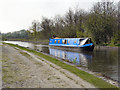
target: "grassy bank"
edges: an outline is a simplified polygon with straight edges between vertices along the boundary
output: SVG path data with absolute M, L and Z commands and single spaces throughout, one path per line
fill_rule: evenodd
M 120 44 L 114 44 L 116 45 L 112 44 L 108 44 L 107 46 L 116 47 L 120 47 Z
M 20 49 L 25 50 L 29 52 L 33 53 L 49 61 L 63 68 L 64 69 L 65 69 L 73 73 L 83 79 L 90 83 L 99 88 L 111 88 L 116 89 L 114 88 L 118 89 L 118 88 L 106 82 L 101 79 L 94 76 L 84 71 L 78 69 L 74 66 L 69 65 L 64 63 L 63 62 L 56 59 L 52 57 L 45 55 L 42 53 L 38 52 L 34 50 L 32 50 L 19 46 L 12 44 L 8 44 L 8 45 L 20 48 Z
M 110 43 L 112 44 L 102 44 L 97 46 L 105 46 L 116 47 L 120 47 L 120 44 L 114 44 Z

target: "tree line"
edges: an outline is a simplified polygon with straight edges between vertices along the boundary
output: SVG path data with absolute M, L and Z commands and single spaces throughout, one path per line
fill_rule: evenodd
M 35 20 L 33 21 L 31 26 L 27 30 L 29 38 L 37 40 L 42 39 L 47 39 L 52 38 L 52 35 L 54 35 L 58 37 L 67 38 L 89 37 L 93 40 L 95 44 L 103 45 L 104 44 L 120 44 L 120 7 L 120 2 L 116 3 L 109 1 L 101 1 L 103 2 L 99 2 L 95 3 L 89 11 L 86 11 L 82 9 L 78 8 L 70 9 L 62 16 L 58 15 L 51 19 L 47 18 L 48 17 L 43 17 L 41 21 Z
M 6 33 L 2 33 L 2 40 L 7 40 L 16 39 L 20 39 L 18 40 L 23 39 L 29 39 L 30 35 L 29 36 L 28 30 L 27 32 L 24 28 L 23 30 L 12 32 Z

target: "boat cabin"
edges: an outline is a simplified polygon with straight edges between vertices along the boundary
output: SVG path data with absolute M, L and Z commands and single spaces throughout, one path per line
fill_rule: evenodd
M 80 46 L 85 44 L 89 44 L 92 43 L 92 42 L 90 38 L 57 38 L 53 39 L 50 39 L 49 41 L 49 45 L 53 45 L 66 46 L 78 46 L 79 45 Z

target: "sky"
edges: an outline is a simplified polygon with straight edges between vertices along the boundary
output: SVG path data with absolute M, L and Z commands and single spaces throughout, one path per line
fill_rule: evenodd
M 23 29 L 27 29 L 26 30 L 30 27 L 33 20 L 36 20 L 41 21 L 42 17 L 53 18 L 57 15 L 61 15 L 62 17 L 69 9 L 69 8 L 73 9 L 77 6 L 81 9 L 83 9 L 87 11 L 89 11 L 91 7 L 92 7 L 94 3 L 102 0 L 0 0 L 0 32 L 5 33 L 9 32 L 18 31 Z M 116 0 L 114 1 L 118 1 L 120 0 Z

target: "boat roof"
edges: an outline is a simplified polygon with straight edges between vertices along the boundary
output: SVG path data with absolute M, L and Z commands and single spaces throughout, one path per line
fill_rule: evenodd
M 85 38 L 53 38 L 54 39 L 87 39 Z M 52 39 L 52 38 L 51 38 L 51 39 Z

